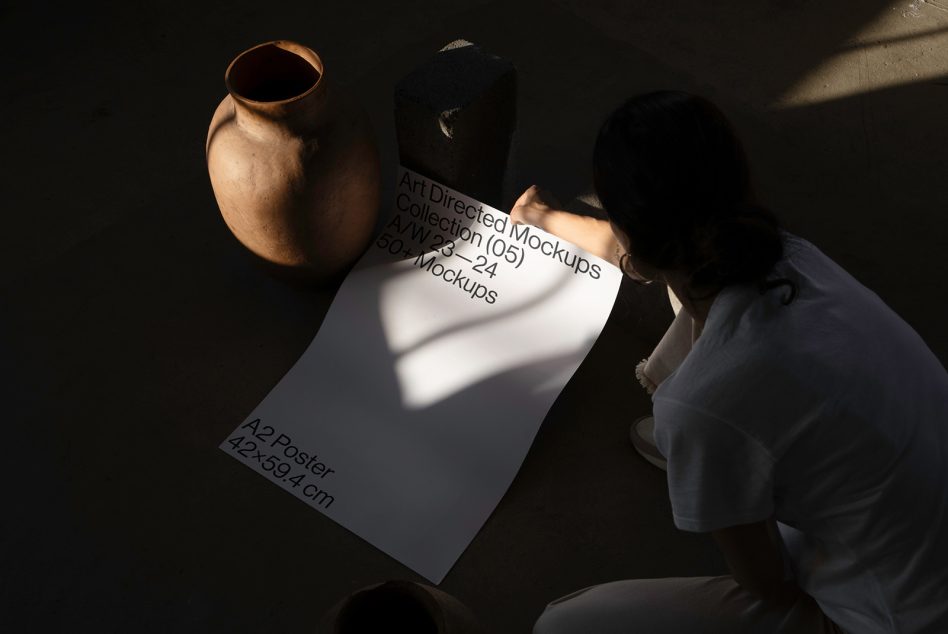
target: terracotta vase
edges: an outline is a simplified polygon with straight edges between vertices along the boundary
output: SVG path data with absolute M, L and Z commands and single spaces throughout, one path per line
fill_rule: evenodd
M 481 634 L 483 631 L 468 608 L 452 595 L 426 584 L 405 580 L 391 580 L 362 588 L 341 600 L 323 616 L 319 624 L 318 634 L 370 634 L 385 632 L 409 632 L 413 634 Z
M 283 40 L 264 43 L 244 51 L 231 62 L 224 76 L 228 92 L 212 117 L 206 143 L 206 158 L 212 187 L 223 218 L 235 237 L 268 268 L 305 281 L 327 281 L 344 272 L 364 252 L 375 226 L 380 198 L 380 161 L 374 133 L 364 109 L 328 78 L 318 53 L 297 43 Z

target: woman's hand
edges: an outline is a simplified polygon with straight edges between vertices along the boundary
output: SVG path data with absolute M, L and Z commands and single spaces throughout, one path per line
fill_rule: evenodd
M 559 203 L 551 193 L 535 185 L 531 185 L 517 200 L 510 212 L 511 221 L 515 224 L 528 224 L 544 228 L 544 222 L 551 212 L 558 211 Z
M 512 224 L 526 224 L 535 226 L 551 234 L 568 241 L 613 264 L 618 267 L 617 250 L 618 245 L 608 221 L 598 219 L 573 213 L 559 209 L 559 203 L 553 195 L 533 184 L 517 200 L 510 212 L 510 216 Z

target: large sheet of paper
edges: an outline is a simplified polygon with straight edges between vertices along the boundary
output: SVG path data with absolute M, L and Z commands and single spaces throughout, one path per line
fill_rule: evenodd
M 395 208 L 383 233 L 344 280 L 317 334 L 300 359 L 220 447 L 280 487 L 434 583 L 440 583 L 495 508 L 513 480 L 547 412 L 600 333 L 614 303 L 622 273 L 604 261 L 535 227 L 511 224 L 508 215 L 405 168 L 399 168 Z

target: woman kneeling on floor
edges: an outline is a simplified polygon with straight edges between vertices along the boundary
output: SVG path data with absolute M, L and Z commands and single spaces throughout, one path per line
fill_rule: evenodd
M 880 299 L 809 242 L 784 230 L 773 213 L 755 201 L 743 148 L 723 114 L 707 100 L 687 93 L 663 91 L 630 98 L 603 123 L 594 148 L 594 186 L 609 221 L 599 221 L 555 209 L 535 186 L 526 191 L 511 211 L 512 221 L 537 225 L 613 262 L 635 281 L 665 283 L 690 322 L 686 352 L 671 371 L 649 377 L 649 364 L 640 365 L 641 379 L 652 392 L 654 429 L 633 431 L 640 447 L 654 441 L 653 463 L 665 466 L 675 525 L 685 531 L 710 532 L 726 557 L 732 576 L 625 580 L 584 588 L 550 603 L 535 624 L 534 634 L 749 632 L 948 633 L 948 373 L 917 333 Z

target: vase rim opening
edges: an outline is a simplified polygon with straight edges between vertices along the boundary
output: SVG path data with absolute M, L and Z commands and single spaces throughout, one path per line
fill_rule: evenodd
M 273 40 L 256 45 L 243 51 L 232 60 L 225 72 L 225 86 L 232 97 L 249 105 L 262 106 L 289 104 L 301 100 L 321 87 L 325 73 L 322 59 L 314 50 L 291 40 Z

